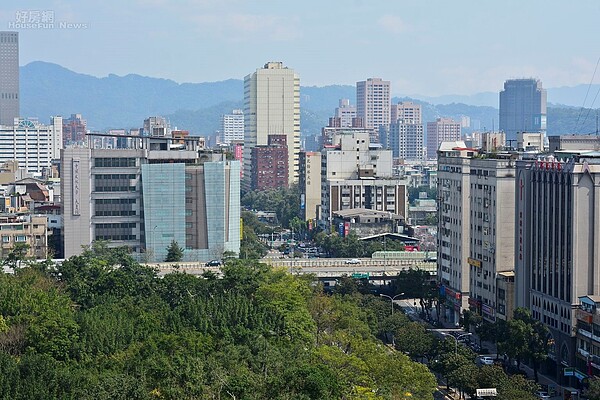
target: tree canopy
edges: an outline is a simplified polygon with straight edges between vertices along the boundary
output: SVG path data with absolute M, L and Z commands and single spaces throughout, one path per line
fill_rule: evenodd
M 383 327 L 400 326 L 407 319 L 389 320 L 389 304 L 374 296 L 354 291 L 327 295 L 311 276 L 294 276 L 252 260 L 229 260 L 222 268 L 222 275 L 193 276 L 178 272 L 159 278 L 155 270 L 135 263 L 125 249 L 111 249 L 101 242 L 58 265 L 26 266 L 11 274 L 0 275 L 0 399 L 269 399 L 432 399 L 436 384 L 434 377 L 423 364 L 414 362 L 404 354 L 390 350 L 378 338 Z

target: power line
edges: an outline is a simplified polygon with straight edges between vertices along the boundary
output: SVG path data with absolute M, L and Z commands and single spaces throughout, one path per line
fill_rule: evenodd
M 599 57 L 596 64 L 593 74 L 593 75 L 587 89 L 583 104 L 581 108 L 577 119 L 576 126 L 576 134 L 579 130 L 579 123 L 582 113 L 585 108 L 585 104 L 587 100 L 591 86 L 593 83 L 598 67 L 600 63 L 600 57 Z M 596 98 L 597 96 L 599 94 L 596 94 Z M 586 118 L 587 120 L 587 115 Z

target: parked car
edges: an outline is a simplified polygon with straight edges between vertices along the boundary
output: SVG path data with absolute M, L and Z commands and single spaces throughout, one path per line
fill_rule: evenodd
M 539 391 L 535 393 L 535 396 L 540 399 L 548 399 L 552 398 L 550 396 L 547 392 L 543 391 Z
M 494 360 L 492 357 L 486 356 L 482 356 L 478 358 L 480 359 L 479 360 L 482 365 L 492 365 L 494 364 Z
M 216 267 L 221 265 L 221 261 L 219 260 L 211 260 L 205 264 L 205 266 L 210 267 Z
M 344 261 L 345 264 L 359 264 L 362 262 L 358 259 L 354 258 L 353 259 L 349 259 Z

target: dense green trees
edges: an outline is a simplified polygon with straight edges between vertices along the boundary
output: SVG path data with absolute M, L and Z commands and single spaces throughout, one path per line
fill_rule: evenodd
M 176 272 L 159 279 L 155 271 L 134 262 L 124 249 L 110 249 L 99 243 L 54 268 L 46 264 L 20 268 L 12 275 L 0 274 L 0 399 L 262 399 L 399 399 L 403 398 L 432 399 L 436 381 L 425 366 L 412 361 L 402 353 L 392 351 L 376 338 L 385 329 L 396 329 L 406 322 L 405 318 L 390 319 L 388 303 L 350 288 L 343 294 L 328 295 L 309 277 L 293 276 L 251 260 L 230 260 L 222 269 L 223 277 L 211 275 L 196 277 Z
M 370 257 L 376 251 L 383 251 L 385 249 L 389 251 L 395 251 L 404 250 L 404 244 L 398 240 L 387 240 L 385 244 L 383 240 L 378 242 L 365 241 L 359 240 L 358 235 L 352 231 L 348 235 L 342 238 L 339 234 L 335 233 L 328 234 L 324 232 L 320 232 L 314 236 L 315 243 L 325 251 L 330 257 L 339 258 Z
M 184 249 L 175 241 L 173 240 L 167 249 L 167 254 L 165 258 L 166 263 L 167 262 L 178 262 L 182 260 L 183 258 Z

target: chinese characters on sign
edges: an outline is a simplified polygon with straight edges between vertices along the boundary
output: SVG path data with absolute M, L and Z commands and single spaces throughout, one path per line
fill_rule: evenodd
M 80 160 L 73 159 L 72 162 L 72 194 L 73 198 L 72 209 L 72 215 L 76 216 L 80 216 L 80 203 L 81 199 L 80 186 Z

